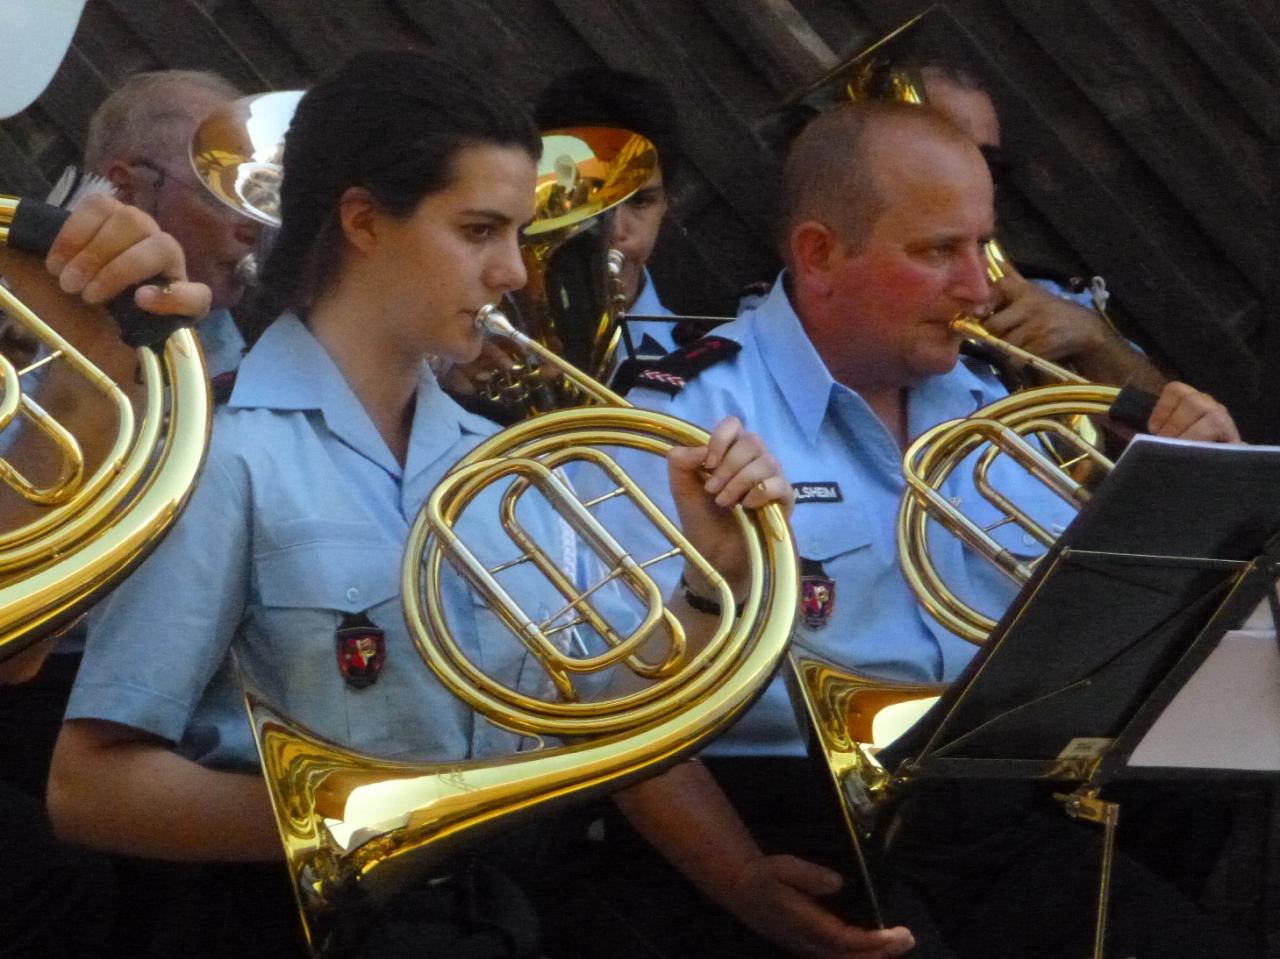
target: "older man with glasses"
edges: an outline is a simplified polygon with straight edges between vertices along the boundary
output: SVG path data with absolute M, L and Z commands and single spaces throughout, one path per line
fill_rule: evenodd
M 85 168 L 110 180 L 118 198 L 147 212 L 178 241 L 186 257 L 187 270 L 192 279 L 210 286 L 214 309 L 199 329 L 212 376 L 236 368 L 244 345 L 229 313 L 239 302 L 245 289 L 235 270 L 239 261 L 256 247 L 258 228 L 254 222 L 224 206 L 198 182 L 189 158 L 189 144 L 196 126 L 212 111 L 241 95 L 233 85 L 215 73 L 170 70 L 140 73 L 129 78 L 101 104 L 91 120 L 85 155 Z

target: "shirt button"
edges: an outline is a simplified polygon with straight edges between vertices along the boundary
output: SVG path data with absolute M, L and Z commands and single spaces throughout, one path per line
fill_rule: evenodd
M 961 498 L 958 496 L 952 496 L 949 501 L 953 507 L 959 508 L 961 504 Z
M 347 600 L 353 602 L 359 599 L 360 595 L 360 590 L 355 587 L 350 587 L 346 592 L 346 596 Z
M 1022 538 L 1024 544 L 1029 545 L 1033 545 L 1037 542 L 1033 536 L 1029 534 L 1024 534 Z

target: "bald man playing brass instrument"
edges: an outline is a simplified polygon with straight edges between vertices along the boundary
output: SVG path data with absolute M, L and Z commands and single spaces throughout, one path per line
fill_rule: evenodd
M 794 144 L 784 172 L 782 254 L 787 268 L 766 301 L 643 374 L 627 398 L 636 404 L 704 424 L 732 414 L 759 433 L 798 490 L 794 517 L 806 602 L 794 641 L 849 670 L 900 681 L 949 681 L 960 672 L 975 650 L 937 625 L 919 608 L 896 563 L 894 520 L 903 489 L 900 459 L 910 440 L 935 423 L 965 415 L 1006 393 L 990 370 L 970 360 L 960 360 L 960 338 L 948 326 L 957 313 L 978 313 L 993 305 L 982 246 L 995 233 L 992 181 L 982 154 L 964 131 L 935 109 L 890 102 L 848 104 L 818 117 Z M 912 955 L 1079 957 L 1089 950 L 1090 905 L 1032 882 L 1043 854 L 1082 889 L 1097 860 L 1088 856 L 1082 835 L 1062 814 L 1044 816 L 1020 805 L 955 820 L 956 836 L 917 846 L 915 859 L 882 879 L 888 891 L 885 921 L 906 923 L 919 944 Z M 834 891 L 852 866 L 825 772 L 817 774 L 805 759 L 805 737 L 780 679 L 749 714 L 707 751 L 707 762 L 741 810 L 764 850 L 777 855 L 744 868 L 736 893 L 758 904 L 748 924 L 800 954 L 835 958 L 903 955 L 911 947 L 905 929 L 862 931 L 829 912 L 822 894 Z M 1117 955 L 1224 955 L 1190 902 L 1127 859 L 1119 868 L 1112 944 Z M 1162 391 L 1148 426 L 1152 433 L 1207 441 L 1239 441 L 1227 409 L 1203 393 L 1176 382 Z M 624 801 L 641 831 L 678 863 L 699 860 L 698 837 L 707 833 L 695 804 L 675 809 L 655 799 L 647 809 L 642 786 Z M 959 546 L 941 561 L 967 583 L 977 606 L 1002 611 L 1015 589 Z M 1060 529 L 1074 515 L 1025 475 L 1001 477 L 1001 491 L 1016 501 L 1037 504 Z M 770 955 L 769 946 L 737 941 L 698 945 L 717 955 Z M 978 502 L 971 478 L 954 478 L 956 499 Z M 658 489 L 643 465 L 628 462 L 647 491 Z M 672 918 L 670 925 L 687 932 L 694 916 Z M 911 912 L 917 896 L 929 906 L 924 915 Z M 936 849 L 930 866 L 919 850 Z M 642 544 L 629 544 L 636 555 L 647 555 Z

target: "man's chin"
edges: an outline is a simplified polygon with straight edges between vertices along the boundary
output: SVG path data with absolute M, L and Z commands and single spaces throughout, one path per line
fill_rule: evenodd
M 958 348 L 950 351 L 945 351 L 921 357 L 916 365 L 915 371 L 920 379 L 944 375 L 951 372 L 956 366 L 959 360 L 960 354 Z

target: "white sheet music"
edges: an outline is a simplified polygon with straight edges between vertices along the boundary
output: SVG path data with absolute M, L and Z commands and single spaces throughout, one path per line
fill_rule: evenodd
M 1137 767 L 1167 767 L 1280 772 L 1280 644 L 1266 604 L 1241 629 L 1228 632 L 1213 653 L 1178 694 L 1133 753 L 1128 764 Z
M 1273 453 L 1280 453 L 1280 446 L 1260 444 L 1232 443 L 1224 443 L 1163 437 L 1144 433 L 1135 435 L 1125 451 L 1137 444 L 1146 444 L 1146 443 L 1204 449 L 1217 452 L 1226 451 L 1256 452 L 1261 451 Z

